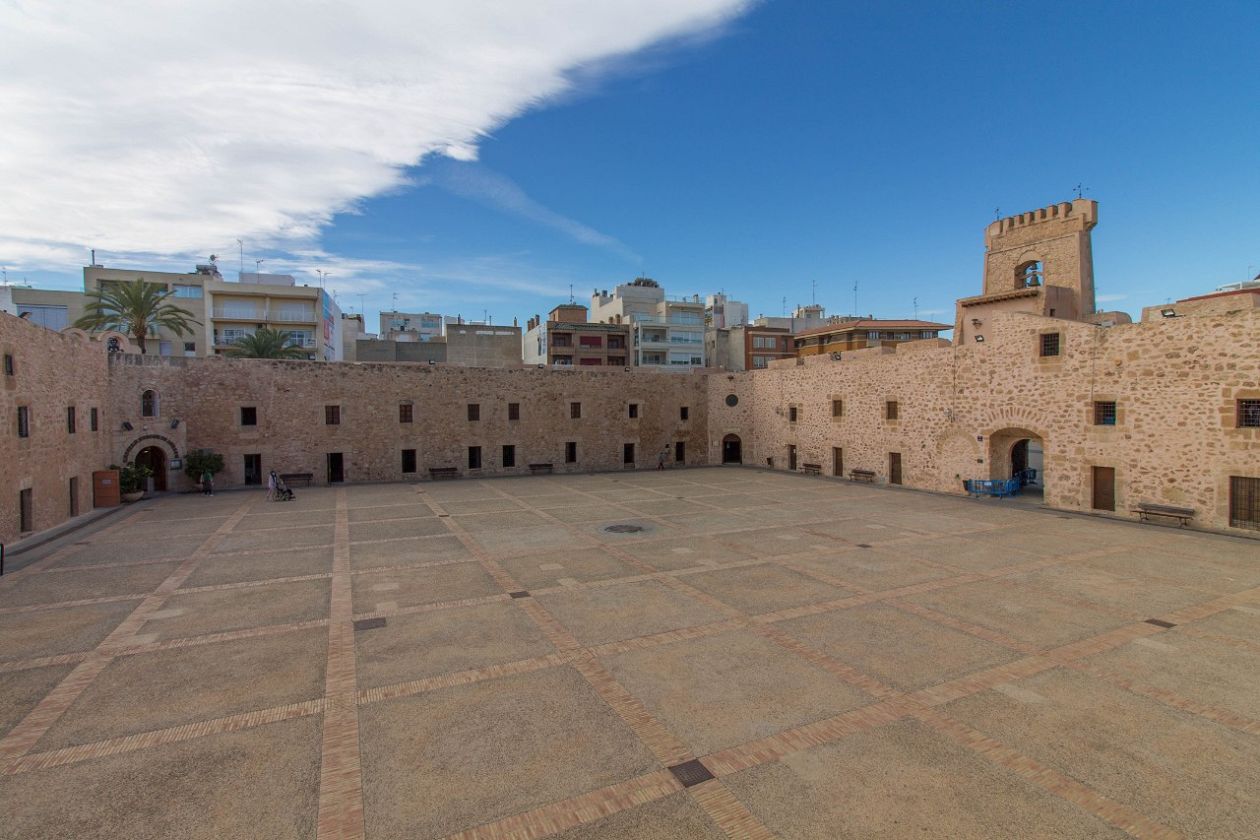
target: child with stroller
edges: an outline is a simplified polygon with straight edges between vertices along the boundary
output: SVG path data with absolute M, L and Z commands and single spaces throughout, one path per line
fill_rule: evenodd
M 295 499 L 294 493 L 277 474 L 273 469 L 269 474 L 268 489 L 268 498 L 273 501 L 291 501 Z

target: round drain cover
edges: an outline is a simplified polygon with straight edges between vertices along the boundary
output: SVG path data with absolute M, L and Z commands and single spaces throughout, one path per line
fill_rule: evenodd
M 603 531 L 611 533 L 637 533 L 645 530 L 643 526 L 634 524 L 615 524 L 604 527 Z

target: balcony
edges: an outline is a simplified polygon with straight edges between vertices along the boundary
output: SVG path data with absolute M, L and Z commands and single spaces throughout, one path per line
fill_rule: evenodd
M 318 320 L 313 310 L 287 309 L 271 310 L 267 308 L 250 309 L 242 307 L 215 307 L 212 313 L 213 319 L 220 320 L 263 323 L 317 323 Z

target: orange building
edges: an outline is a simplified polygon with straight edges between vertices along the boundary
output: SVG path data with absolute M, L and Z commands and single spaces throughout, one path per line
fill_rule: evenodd
M 795 337 L 795 349 L 798 357 L 853 350 L 882 345 L 893 345 L 907 341 L 938 338 L 940 331 L 952 329 L 952 325 L 916 320 L 857 319 L 837 322 L 797 333 Z

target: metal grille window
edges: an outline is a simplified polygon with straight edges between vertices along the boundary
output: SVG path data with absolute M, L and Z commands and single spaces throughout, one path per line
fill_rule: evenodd
M 1116 403 L 1113 401 L 1096 401 L 1094 404 L 1094 425 L 1116 426 Z
M 508 420 L 519 420 L 520 416 L 520 403 L 508 403 Z
M 1248 427 L 1254 428 L 1260 426 L 1260 399 L 1242 399 L 1237 401 L 1237 426 L 1241 428 Z
M 99 413 L 96 407 L 91 408 L 89 417 L 90 421 L 90 430 L 95 433 L 99 428 Z
M 794 423 L 798 421 L 798 408 L 795 406 L 789 406 L 789 422 Z
M 399 405 L 399 423 L 413 423 L 413 404 L 404 403 Z
M 1040 355 L 1044 357 L 1060 356 L 1060 333 L 1048 333 L 1040 335 Z
M 581 402 L 570 402 L 570 415 L 571 419 L 581 419 Z
M 325 421 L 326 425 L 336 425 L 340 424 L 340 407 L 337 405 L 325 405 Z
M 1260 530 L 1260 478 L 1230 476 L 1230 526 L 1234 527 Z
M 887 401 L 886 406 L 886 420 L 899 420 L 899 403 L 896 401 Z
M 833 418 L 837 418 L 843 416 L 843 401 L 840 399 L 832 399 L 832 414 Z
M 472 403 L 467 405 L 467 419 L 470 421 L 479 421 L 480 417 L 480 404 Z
M 4 354 L 3 359 L 3 366 L 4 374 L 8 376 L 13 376 L 15 373 L 15 369 L 14 356 L 11 354 Z
M 26 438 L 30 436 L 29 408 L 25 406 L 19 406 L 17 409 L 17 433 L 20 438 Z
M 77 430 L 76 415 L 76 408 L 72 406 L 67 408 L 67 428 L 68 434 L 75 434 Z

